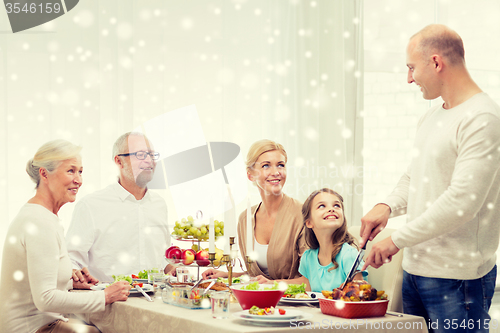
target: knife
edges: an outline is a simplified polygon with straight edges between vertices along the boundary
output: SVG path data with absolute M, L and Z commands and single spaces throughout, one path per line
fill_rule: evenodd
M 352 280 L 358 271 L 358 267 L 363 257 L 364 253 L 366 249 L 367 240 L 364 245 L 363 248 L 360 249 L 356 258 L 345 280 L 341 285 L 342 286 L 339 287 L 342 291 L 348 283 Z
M 153 302 L 153 301 L 149 295 L 147 294 L 146 293 L 139 285 L 136 285 L 135 288 L 140 291 L 149 302 Z

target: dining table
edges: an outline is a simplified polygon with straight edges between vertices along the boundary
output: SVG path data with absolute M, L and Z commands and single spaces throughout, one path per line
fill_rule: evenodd
M 338 332 L 405 332 L 423 333 L 428 332 L 424 318 L 405 314 L 391 313 L 381 317 L 347 319 L 323 314 L 318 304 L 300 303 L 299 305 L 279 302 L 277 307 L 286 310 L 297 310 L 303 312 L 308 319 L 300 321 L 294 320 L 283 322 L 243 320 L 234 316 L 243 310 L 238 302 L 231 302 L 229 309 L 229 316 L 225 319 L 213 319 L 211 309 L 189 309 L 163 302 L 161 297 L 153 297 L 154 302 L 149 302 L 141 295 L 132 295 L 126 301 L 114 303 L 106 306 L 105 311 L 97 313 L 78 315 L 79 318 L 94 325 L 103 333 L 138 333 L 142 332 L 155 333 L 173 332 L 198 333 L 246 333 L 257 332 L 261 333 L 274 332 L 296 332 L 300 330 L 315 331 L 334 330 Z

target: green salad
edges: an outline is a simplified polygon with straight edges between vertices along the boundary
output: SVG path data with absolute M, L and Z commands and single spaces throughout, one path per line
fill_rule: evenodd
M 228 284 L 229 280 L 228 278 L 224 278 L 220 277 L 216 279 L 218 280 L 216 281 L 221 282 L 227 284 Z M 233 284 L 241 283 L 241 281 L 240 277 L 235 277 L 231 279 Z
M 242 287 L 241 289 L 244 290 L 261 290 L 258 282 L 256 281 L 251 283 L 250 283 L 247 285 Z M 266 287 L 263 289 L 262 290 L 277 290 L 278 288 L 278 282 L 275 281 L 273 286 L 271 287 Z
M 130 285 L 132 285 L 133 281 L 131 277 L 127 275 L 117 275 L 119 276 L 112 275 L 114 282 L 122 281 L 126 281 L 129 282 Z
M 287 295 L 291 296 L 294 295 L 305 293 L 306 284 L 304 283 L 302 284 L 289 284 L 288 287 L 284 293 L 285 297 L 289 297 Z
M 139 280 L 140 279 L 148 279 L 148 271 L 146 270 L 144 270 L 142 271 L 137 274 Z

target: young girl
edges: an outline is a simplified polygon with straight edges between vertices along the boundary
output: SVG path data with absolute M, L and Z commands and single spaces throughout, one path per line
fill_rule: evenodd
M 300 260 L 299 272 L 308 280 L 308 287 L 315 292 L 320 292 L 324 290 L 332 290 L 339 287 L 345 280 L 358 254 L 358 249 L 354 238 L 347 230 L 347 225 L 344 213 L 343 199 L 341 195 L 330 189 L 324 188 L 312 193 L 303 204 L 302 211 L 305 227 L 305 236 L 306 242 L 310 249 L 306 250 Z M 369 273 L 365 272 L 355 274 L 355 279 L 362 279 Z M 358 268 L 362 268 L 362 262 Z

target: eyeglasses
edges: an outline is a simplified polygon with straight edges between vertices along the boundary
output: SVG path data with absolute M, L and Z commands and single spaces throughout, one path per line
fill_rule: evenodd
M 138 152 L 130 153 L 119 154 L 116 156 L 128 156 L 135 155 L 138 160 L 145 160 L 149 154 L 152 160 L 158 160 L 160 155 L 160 153 L 156 152 L 136 151 Z

